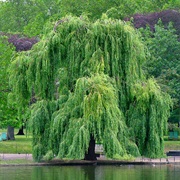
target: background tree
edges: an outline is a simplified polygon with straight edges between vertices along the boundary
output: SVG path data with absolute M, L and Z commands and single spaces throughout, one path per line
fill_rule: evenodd
M 17 106 L 15 102 L 14 103 L 14 98 L 11 93 L 11 89 L 8 82 L 9 80 L 9 75 L 8 68 L 10 63 L 13 56 L 15 56 L 15 50 L 18 51 L 26 51 L 30 49 L 31 49 L 32 45 L 36 43 L 38 41 L 34 38 L 29 38 L 21 37 L 18 35 L 13 35 L 2 33 L 0 37 L 0 60 L 1 64 L 0 77 L 0 103 L 1 101 L 0 108 L 0 127 L 3 128 L 7 128 L 8 139 L 14 140 L 14 127 L 20 127 L 23 122 L 22 123 L 24 117 L 21 114 L 18 118 L 17 110 Z M 22 131 L 21 136 L 23 133 Z
M 59 13 L 59 8 L 58 1 L 42 0 L 36 0 L 38 1 L 30 0 L 7 0 L 9 1 L 1 2 L 0 5 L 0 31 L 4 32 L 17 33 L 23 34 L 30 37 L 42 35 L 43 29 L 44 24 L 46 24 L 47 20 L 54 19 L 56 18 L 56 13 L 59 19 Z
M 158 83 L 162 88 L 162 89 L 170 94 L 174 102 L 174 106 L 173 110 L 169 119 L 169 121 L 179 123 L 180 121 L 180 98 L 179 94 L 180 88 L 180 50 L 179 52 L 180 47 L 180 43 L 178 40 L 178 36 L 174 33 L 176 32 L 172 25 L 173 24 L 169 24 L 168 29 L 165 29 L 161 22 L 159 22 L 155 27 L 155 31 L 153 34 L 148 27 L 144 32 L 145 41 L 147 45 L 148 49 L 151 54 L 150 58 L 147 62 L 145 66 L 147 71 L 150 76 L 154 76 L 157 79 Z
M 79 16 L 85 13 L 90 19 L 95 20 L 101 17 L 103 13 L 107 13 L 110 17 L 114 17 L 117 19 L 123 19 L 131 16 L 137 13 L 144 14 L 142 13 L 157 12 L 168 9 L 176 9 L 180 8 L 180 4 L 178 0 L 168 0 L 170 1 L 164 0 L 143 0 L 145 1 L 137 0 L 97 0 L 99 1 L 93 0 L 85 0 L 87 1 L 79 0 L 73 0 L 75 1 L 67 0 L 61 0 L 60 3 L 62 14 L 65 15 L 68 13 L 70 13 L 74 15 Z
M 163 10 L 165 11 L 151 13 L 141 14 L 136 14 L 132 16 L 133 20 L 133 24 L 135 28 L 147 28 L 145 27 L 149 26 L 151 31 L 154 32 L 155 30 L 155 25 L 159 22 L 157 21 L 161 20 L 163 25 L 164 25 L 165 29 L 167 29 L 170 22 L 172 23 L 174 28 L 175 28 L 176 32 L 173 33 L 176 33 L 178 36 L 179 39 L 180 35 L 180 13 L 176 10 Z M 130 20 L 130 18 L 126 18 L 126 20 Z
M 143 1 L 139 0 L 97 0 L 99 1 L 93 0 L 85 0 L 87 1 L 79 0 L 73 0 L 75 1 L 67 0 L 60 0 L 62 1 L 56 0 L 52 1 L 48 0 L 36 0 L 38 1 L 30 0 L 8 0 L 6 1 L 0 2 L 0 31 L 4 32 L 19 33 L 23 34 L 29 37 L 39 36 L 43 33 L 44 25 L 50 21 L 58 20 L 63 16 L 70 13 L 79 16 L 83 14 L 88 15 L 91 20 L 95 20 L 101 17 L 103 13 L 108 13 L 109 17 L 113 17 L 113 16 L 117 19 L 123 19 L 127 17 L 131 17 L 133 15 L 137 13 L 158 12 L 169 8 L 173 8 L 177 9 L 180 8 L 180 4 L 178 0 L 169 0 L 171 1 L 164 0 L 158 1 L 160 0 L 147 0 Z
M 1 31 L 6 32 L 21 32 L 23 31 L 23 27 L 28 24 L 30 17 L 31 19 L 33 15 L 32 10 L 33 6 L 32 1 L 27 1 L 24 3 L 25 1 L 23 0 L 10 0 L 3 2 L 0 7 L 1 15 L 0 21 L 1 27 Z M 32 6 L 31 7 L 31 8 L 28 7 Z
M 180 99 L 179 95 L 180 83 L 179 85 L 180 79 L 180 70 L 179 63 L 180 55 L 179 51 L 180 41 L 179 43 L 180 37 L 180 12 L 173 10 L 166 10 L 166 11 L 144 14 L 137 14 L 133 16 L 133 23 L 136 28 L 143 28 L 146 30 L 140 29 L 144 37 L 144 41 L 147 46 L 149 52 L 150 52 L 151 56 L 149 56 L 149 60 L 147 62 L 144 66 L 146 70 L 150 76 L 154 76 L 157 80 L 162 89 L 170 94 L 173 100 L 174 104 L 169 121 L 179 123 L 180 119 Z
M 20 107 L 25 106 L 31 98 L 33 89 L 37 102 L 32 106 L 31 117 L 33 128 L 33 156 L 36 161 L 40 160 L 44 157 L 48 158 L 52 158 L 54 154 L 61 158 L 80 159 L 95 159 L 94 149 L 95 141 L 102 142 L 106 156 L 113 158 L 119 158 L 131 156 L 145 155 L 149 157 L 158 157 L 163 156 L 163 133 L 166 128 L 166 123 L 171 102 L 169 96 L 161 92 L 160 89 L 153 79 L 146 80 L 143 74 L 141 67 L 145 58 L 144 48 L 135 30 L 131 27 L 118 20 L 101 19 L 92 24 L 85 18 L 65 17 L 58 22 L 52 31 L 43 38 L 33 49 L 30 53 L 23 53 L 16 57 L 11 66 L 11 74 L 10 81 L 13 86 L 13 90 L 16 95 L 16 100 Z
M 10 63 L 13 53 L 14 55 L 14 50 L 12 46 L 9 46 L 9 44 L 6 36 L 0 36 L 0 62 L 1 66 L 0 71 L 0 127 L 3 128 L 10 126 L 9 127 L 9 133 L 7 134 L 11 135 L 7 137 L 10 139 L 14 139 L 14 135 L 13 132 L 10 131 L 14 129 L 12 128 L 18 126 L 18 122 L 16 118 L 17 114 L 16 108 L 12 105 L 13 104 L 8 103 L 8 95 L 10 91 L 10 89 L 8 81 L 8 67 Z

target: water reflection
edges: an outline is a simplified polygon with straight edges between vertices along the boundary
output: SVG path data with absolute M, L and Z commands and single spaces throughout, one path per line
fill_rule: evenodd
M 172 180 L 180 180 L 180 166 L 171 166 L 165 165 L 163 166 L 154 166 L 156 167 L 148 166 L 53 166 L 39 167 L 35 166 L 19 167 L 0 167 L 0 180 L 132 180 Z

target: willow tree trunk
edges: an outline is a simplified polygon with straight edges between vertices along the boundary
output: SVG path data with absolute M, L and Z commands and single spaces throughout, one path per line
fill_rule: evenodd
M 95 140 L 92 134 L 91 133 L 89 145 L 88 152 L 89 153 L 85 154 L 85 156 L 84 160 L 97 160 L 95 152 Z
M 7 139 L 10 140 L 15 140 L 14 133 L 14 127 L 10 126 L 8 126 L 7 131 Z

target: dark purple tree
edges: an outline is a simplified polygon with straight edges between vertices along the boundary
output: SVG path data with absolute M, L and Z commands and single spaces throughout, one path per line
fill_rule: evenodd
M 19 36 L 21 35 L 19 35 L 15 34 L 17 35 L 12 35 L 8 38 L 8 42 L 13 44 L 16 48 L 16 51 L 27 51 L 31 49 L 34 44 L 38 42 L 38 39 L 34 37 L 33 38 L 21 37 Z
M 171 22 L 172 22 L 175 29 L 176 29 L 176 33 L 178 34 L 180 41 L 180 13 L 178 11 L 174 10 L 164 10 L 166 11 L 150 13 L 146 14 L 135 14 L 133 17 L 133 23 L 135 28 L 142 28 L 140 27 L 146 28 L 147 25 L 151 27 L 150 28 L 153 32 L 155 24 L 157 24 L 157 23 L 160 18 L 165 27 L 167 27 L 170 21 Z M 126 21 L 128 21 L 132 18 L 125 18 Z

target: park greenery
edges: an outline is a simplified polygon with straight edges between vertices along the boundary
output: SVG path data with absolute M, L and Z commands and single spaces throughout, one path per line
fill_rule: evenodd
M 32 154 L 32 134 L 29 132 L 27 132 L 26 136 L 23 136 L 15 135 L 16 140 L 14 141 L 6 141 L 0 142 L 0 154 Z M 179 150 L 180 146 L 180 141 L 170 141 L 168 138 L 168 136 L 165 136 L 164 139 L 164 152 L 167 152 L 171 150 Z M 0 133 L 4 132 L 7 130 L 5 129 L 0 129 Z M 16 127 L 15 129 L 15 133 L 18 133 L 18 129 Z M 0 164 L 3 163 L 3 161 L 0 161 Z
M 173 15 L 166 24 L 158 19 L 154 25 L 137 27 L 136 26 L 136 18 L 131 18 L 135 14 L 152 13 L 146 17 L 156 18 L 157 14 L 153 16 L 153 12 L 158 12 L 169 9 L 175 9 L 166 13 L 175 12 L 179 15 L 178 11 L 180 4 L 178 0 L 162 1 L 119 0 L 111 1 L 98 0 L 76 1 L 65 0 L 61 1 L 37 0 L 38 1 L 28 0 L 10 0 L 0 3 L 0 61 L 3 68 L 0 69 L 0 127 L 20 127 L 25 121 L 33 131 L 33 158 L 38 161 L 45 157 L 50 160 L 55 155 L 60 158 L 79 159 L 95 159 L 94 148 L 96 142 L 103 144 L 106 156 L 112 158 L 127 158 L 141 155 L 154 158 L 164 156 L 163 136 L 166 131 L 168 116 L 170 122 L 180 122 L 180 101 L 179 92 L 180 86 L 179 82 L 180 74 L 179 60 L 180 54 L 178 50 L 180 46 L 178 28 L 174 26 Z M 123 18 L 132 22 L 122 22 Z M 140 30 L 134 30 L 133 25 Z M 170 108 L 171 106 L 171 113 L 169 118 Z

